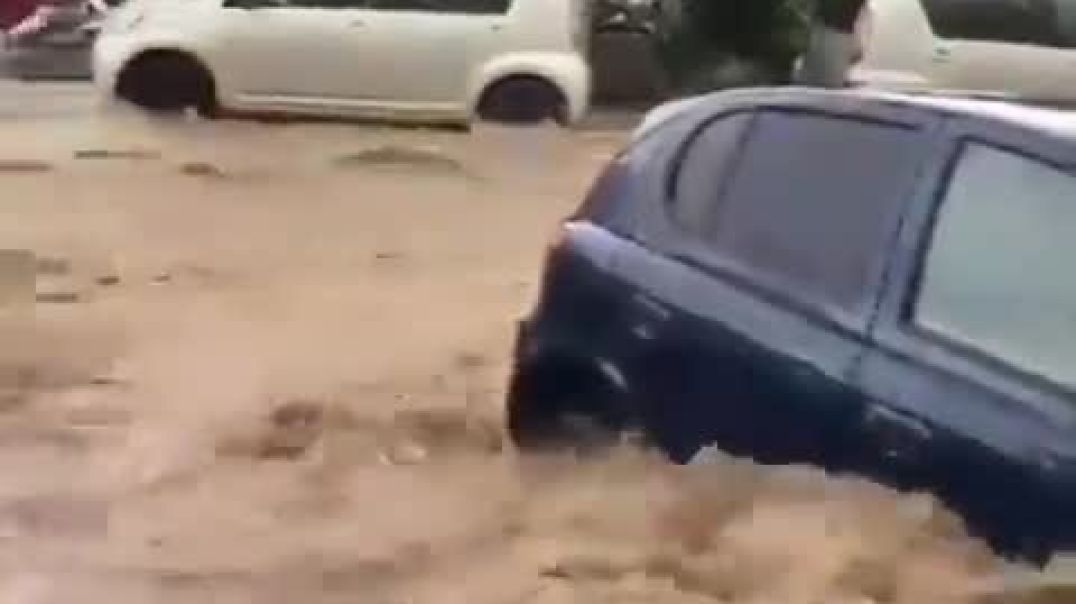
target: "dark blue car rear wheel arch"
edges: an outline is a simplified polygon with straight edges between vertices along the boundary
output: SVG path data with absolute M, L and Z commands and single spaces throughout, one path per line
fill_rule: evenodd
M 586 449 L 604 448 L 616 443 L 624 432 L 632 427 L 634 423 L 626 390 L 614 371 L 586 359 L 552 355 L 520 364 L 512 377 L 508 394 L 508 433 L 515 445 L 523 451 L 538 451 L 560 449 Z

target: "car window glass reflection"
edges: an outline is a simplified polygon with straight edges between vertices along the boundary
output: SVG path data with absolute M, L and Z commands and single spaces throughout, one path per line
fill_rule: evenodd
M 932 247 L 928 253 L 915 320 L 920 326 L 959 343 L 973 347 L 1020 370 L 1037 374 L 1068 387 L 1076 387 L 1076 281 L 1070 279 L 1072 258 L 1076 257 L 1076 176 L 1023 156 L 980 145 L 969 145 L 963 154 L 941 206 Z

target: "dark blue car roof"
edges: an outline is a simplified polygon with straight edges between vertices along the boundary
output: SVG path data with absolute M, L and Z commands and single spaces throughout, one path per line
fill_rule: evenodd
M 1053 138 L 1076 144 L 1076 112 L 1054 107 L 1040 106 L 1004 99 L 942 94 L 913 94 L 864 89 L 830 90 L 800 87 L 777 87 L 773 88 L 755 88 L 719 92 L 680 101 L 683 109 L 673 109 L 672 120 L 693 115 L 701 119 L 729 103 L 746 104 L 830 107 L 854 110 L 858 107 L 864 110 L 881 105 L 902 107 L 912 109 L 917 108 L 937 114 L 966 116 L 1038 132 Z

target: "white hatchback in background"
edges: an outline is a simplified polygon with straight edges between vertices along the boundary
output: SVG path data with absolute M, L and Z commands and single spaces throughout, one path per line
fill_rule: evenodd
M 477 118 L 516 122 L 556 121 L 569 124 L 581 118 L 588 108 L 591 74 L 585 57 L 588 33 L 586 0 L 132 0 L 106 20 L 94 49 L 94 79 L 103 92 L 151 110 L 196 109 L 209 116 L 221 111 L 285 113 L 466 124 Z
M 864 53 L 848 78 L 853 85 L 908 91 L 967 93 L 1035 101 L 1070 103 L 1076 101 L 1076 0 L 869 0 L 862 43 Z

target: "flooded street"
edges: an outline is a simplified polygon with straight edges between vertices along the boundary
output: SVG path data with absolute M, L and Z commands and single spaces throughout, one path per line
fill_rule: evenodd
M 0 160 L 33 160 L 0 172 L 0 248 L 33 250 L 39 259 L 39 293 L 51 294 L 29 315 L 5 315 L 0 381 L 0 603 L 196 603 L 549 604 L 613 602 L 799 604 L 968 604 L 997 583 L 1001 565 L 931 500 L 800 469 L 763 469 L 735 460 L 677 469 L 633 452 L 586 464 L 517 458 L 501 435 L 501 404 L 513 329 L 535 295 L 543 253 L 559 219 L 575 207 L 594 175 L 622 141 L 616 131 L 478 129 L 472 134 L 337 124 L 168 123 L 121 115 L 29 119 L 4 124 Z

